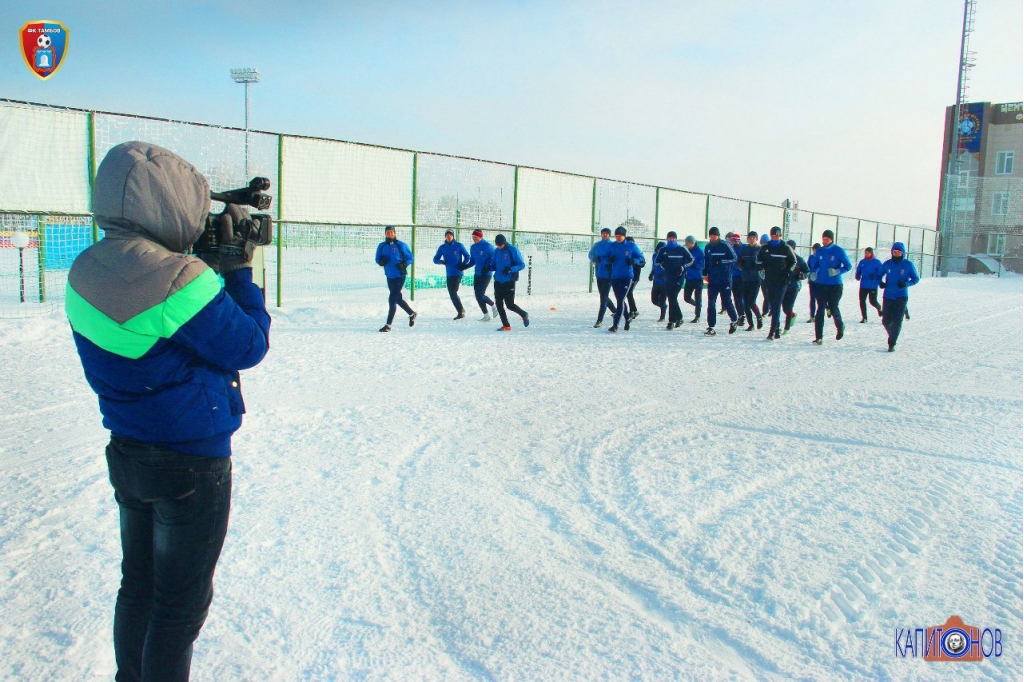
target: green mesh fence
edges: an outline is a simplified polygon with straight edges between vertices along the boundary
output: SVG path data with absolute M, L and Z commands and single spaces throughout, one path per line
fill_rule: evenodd
M 500 231 L 521 249 L 528 266 L 520 280 L 520 296 L 592 292 L 593 282 L 587 255 L 598 230 L 624 225 L 649 259 L 656 240 L 671 231 L 705 240 L 710 226 L 743 234 L 752 229 L 762 233 L 779 224 L 805 255 L 824 229 L 833 229 L 841 246 L 856 260 L 865 245 L 884 250 L 901 239 L 925 276 L 932 274 L 938 244 L 934 230 L 887 224 L 772 206 L 743 200 L 474 159 L 308 137 L 289 136 L 192 123 L 0 100 L 0 311 L 0 318 L 48 312 L 63 304 L 67 270 L 76 255 L 103 234 L 91 220 L 91 179 L 98 163 L 112 146 L 132 139 L 152 142 L 178 153 L 205 174 L 216 191 L 245 185 L 255 174 L 271 178 L 276 239 L 256 260 L 256 279 L 265 285 L 269 303 L 289 306 L 354 305 L 366 299 L 366 290 L 387 291 L 384 275 L 373 259 L 385 225 L 395 225 L 416 256 L 405 287 L 415 300 L 447 300 L 445 270 L 431 261 L 448 227 L 469 249 L 472 229 L 481 229 L 490 241 Z M 650 286 L 644 276 L 636 294 L 645 295 Z M 469 270 L 463 285 L 473 284 Z

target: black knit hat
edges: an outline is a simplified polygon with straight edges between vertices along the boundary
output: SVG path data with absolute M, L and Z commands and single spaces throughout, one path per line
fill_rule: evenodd
M 825 230 L 822 234 L 822 238 L 829 238 L 829 239 L 834 241 L 835 237 L 834 232 L 831 230 Z
M 454 238 L 455 235 L 454 231 L 450 229 L 447 229 L 445 232 L 445 236 L 450 235 L 452 235 Z
M 507 240 L 503 234 L 497 234 L 494 239 L 494 244 L 497 246 L 502 246 L 506 244 Z
M 395 231 L 395 227 L 392 225 L 386 225 L 384 229 L 385 233 L 389 231 Z
M 674 231 L 669 231 L 666 236 L 667 239 L 677 239 L 677 233 Z
M 790 239 L 790 240 L 785 241 L 787 245 L 794 249 L 797 248 L 797 244 L 795 240 Z
M 611 234 L 611 230 L 609 228 L 605 227 L 606 228 L 603 228 L 599 231 L 603 234 Z
M 781 227 L 777 226 L 773 226 L 770 230 L 770 234 L 774 236 L 777 235 L 781 236 L 782 232 L 782 231 Z
M 625 236 L 627 232 L 627 231 L 625 227 L 620 225 L 616 228 L 614 233 L 616 236 L 620 235 Z
M 759 234 L 754 230 L 752 230 L 747 233 L 747 237 L 749 238 L 751 237 L 758 238 Z
M 715 227 L 711 227 L 708 233 L 710 237 L 711 236 L 713 235 L 716 236 L 720 236 L 720 231 L 719 229 L 716 225 Z

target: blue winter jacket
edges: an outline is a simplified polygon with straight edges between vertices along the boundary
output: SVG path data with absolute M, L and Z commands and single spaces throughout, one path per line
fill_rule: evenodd
M 708 284 L 720 287 L 731 287 L 731 273 L 732 267 L 736 262 L 736 255 L 732 247 L 720 238 L 717 242 L 709 242 L 704 249 L 705 259 L 705 269 L 708 274 Z
M 605 262 L 604 258 L 608 250 L 615 242 L 609 238 L 595 242 L 592 246 L 588 255 L 589 260 L 594 264 L 595 272 L 595 276 L 600 279 L 607 279 L 611 277 L 611 270 L 608 263 Z
M 666 242 L 659 242 L 652 256 L 652 280 L 655 285 L 664 286 L 667 282 L 664 269 L 658 261 L 658 256 L 661 250 L 665 248 Z
M 900 260 L 890 259 L 884 262 L 883 266 L 884 290 L 883 299 L 909 298 L 908 287 L 918 284 L 920 279 L 914 263 L 904 255 Z M 905 246 L 900 242 L 895 242 L 891 248 L 900 249 L 906 255 Z
M 470 264 L 475 266 L 475 276 L 483 276 L 487 274 L 484 269 L 495 249 L 493 245 L 486 240 L 481 239 L 481 241 L 475 244 L 470 247 Z
M 681 286 L 684 278 L 686 269 L 693 263 L 693 256 L 683 243 L 676 241 L 669 241 L 659 253 L 657 259 L 664 271 L 665 284 Z
M 473 262 L 468 251 L 460 242 L 453 240 L 451 243 L 445 242 L 439 246 L 433 259 L 434 263 L 439 265 L 444 264 L 446 269 L 446 275 L 449 277 L 462 276 L 463 269 L 467 269 Z
M 812 256 L 813 264 L 809 260 L 808 264 L 811 269 L 810 278 L 815 285 L 837 285 L 842 284 L 842 275 L 852 269 L 852 265 L 844 249 L 834 243 L 828 246 L 823 246 Z M 828 269 L 834 269 L 838 271 L 836 275 L 829 274 Z
M 606 248 L 602 264 L 610 267 L 611 279 L 634 279 L 634 264 L 645 265 L 646 261 L 640 249 L 635 243 L 625 241 L 619 243 L 613 240 L 611 246 Z
M 390 244 L 386 241 L 379 244 L 376 251 L 375 261 L 379 266 L 382 262 L 382 258 L 386 278 L 391 279 L 400 278 L 406 276 L 399 269 L 399 264 L 403 262 L 407 266 L 413 263 L 414 260 L 412 252 L 406 244 L 399 240 L 394 241 L 396 242 Z
M 762 273 L 757 263 L 757 257 L 760 251 L 761 245 L 750 246 L 749 244 L 745 244 L 736 251 L 737 264 L 741 271 L 742 280 L 745 282 L 752 282 L 762 280 Z
M 864 258 L 859 261 L 855 271 L 855 277 L 860 283 L 860 289 L 877 289 L 878 285 L 881 280 L 883 266 L 881 261 L 877 258 Z
M 505 283 L 519 279 L 514 275 L 525 268 L 525 263 L 518 249 L 509 243 L 503 248 L 495 248 L 487 264 L 487 270 L 494 270 L 494 281 L 497 283 Z
M 704 258 L 704 252 L 696 244 L 692 249 L 686 248 L 694 260 L 686 269 L 685 278 L 690 281 L 703 280 Z

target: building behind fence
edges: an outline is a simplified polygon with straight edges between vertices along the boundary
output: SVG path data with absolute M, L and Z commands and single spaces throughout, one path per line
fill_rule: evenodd
M 594 289 L 587 253 L 601 228 L 625 225 L 647 254 L 669 230 L 703 240 L 712 225 L 727 231 L 764 233 L 779 224 L 804 255 L 827 228 L 855 263 L 863 247 L 872 246 L 883 258 L 894 241 L 902 241 L 924 277 L 935 272 L 936 230 L 800 210 L 699 193 L 480 160 L 325 139 L 245 131 L 239 129 L 118 114 L 62 108 L 0 99 L 0 314 L 3 318 L 51 310 L 62 304 L 68 269 L 76 254 L 102 236 L 91 219 L 91 188 L 97 165 L 110 148 L 128 140 L 142 140 L 168 148 L 198 167 L 216 191 L 245 185 L 246 135 L 250 171 L 271 178 L 276 242 L 264 250 L 265 286 L 269 303 L 280 306 L 319 305 L 351 301 L 353 291 L 387 286 L 373 256 L 385 225 L 396 225 L 399 237 L 413 248 L 416 261 L 407 284 L 413 297 L 447 297 L 443 267 L 430 262 L 446 228 L 455 229 L 459 240 L 469 242 L 469 231 L 482 228 L 491 239 L 499 230 L 520 248 L 530 265 L 529 279 L 520 294 L 585 293 Z M 15 249 L 11 238 L 14 232 L 28 233 L 28 247 Z

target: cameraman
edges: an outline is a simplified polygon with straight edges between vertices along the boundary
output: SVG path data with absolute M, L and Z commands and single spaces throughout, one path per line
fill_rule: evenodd
M 245 239 L 251 226 L 247 209 L 230 204 L 216 220 L 220 236 L 220 252 L 204 261 L 185 253 L 202 234 L 211 203 L 209 183 L 193 166 L 166 149 L 143 142 L 126 142 L 111 149 L 98 168 L 92 203 L 96 222 L 105 230 L 104 238 L 77 256 L 68 275 L 66 311 L 87 381 L 98 396 L 104 426 L 112 432 L 106 454 L 109 476 L 121 514 L 122 576 L 114 613 L 114 646 L 118 680 L 188 680 L 193 644 L 205 621 L 213 595 L 213 576 L 227 530 L 231 492 L 231 436 L 240 426 L 244 410 L 238 371 L 257 365 L 268 352 L 270 319 L 260 290 L 252 281 L 251 256 L 255 245 Z

